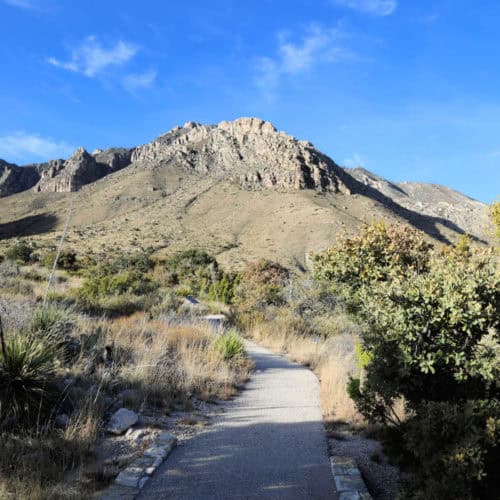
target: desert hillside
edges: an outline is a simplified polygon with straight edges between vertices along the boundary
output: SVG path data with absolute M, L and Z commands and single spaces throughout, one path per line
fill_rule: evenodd
M 68 245 L 96 255 L 149 247 L 161 254 L 192 247 L 203 248 L 215 255 L 226 266 L 238 268 L 245 262 L 262 256 L 296 267 L 306 266 L 308 254 L 330 246 L 339 232 L 357 232 L 362 223 L 380 219 L 408 224 L 424 231 L 430 239 L 447 243 L 465 232 L 480 240 L 487 240 L 488 219 L 485 205 L 446 187 L 412 183 L 394 184 L 363 169 L 343 169 L 308 142 L 298 140 L 275 129 L 270 123 L 257 119 L 244 118 L 209 126 L 191 122 L 175 128 L 148 144 L 132 149 L 97 150 L 91 155 L 80 147 L 70 159 L 23 167 L 3 163 L 4 173 L 0 182 L 3 196 L 0 200 L 0 237 L 4 246 L 9 238 L 27 236 L 44 246 L 53 246 L 64 225 L 69 208 L 73 207 Z M 29 169 L 39 173 L 26 176 Z M 22 177 L 22 187 L 14 181 Z

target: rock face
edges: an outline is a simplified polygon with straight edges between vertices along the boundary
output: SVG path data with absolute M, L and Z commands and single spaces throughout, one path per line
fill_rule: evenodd
M 344 181 L 344 172 L 332 160 L 315 149 L 311 143 L 304 141 L 299 141 L 283 132 L 278 132 L 271 123 L 255 118 L 242 118 L 231 122 L 224 121 L 216 125 L 203 125 L 193 122 L 188 122 L 182 127 L 177 127 L 148 144 L 136 148 L 132 155 L 132 162 L 146 167 L 171 166 L 223 178 L 228 178 L 238 183 L 245 189 L 272 189 L 287 190 L 312 189 L 328 192 L 350 192 Z
M 58 160 L 51 162 L 42 170 L 40 180 L 34 189 L 39 192 L 41 191 L 62 192 L 70 192 L 79 190 L 84 185 L 93 182 L 103 177 L 107 174 L 106 168 L 102 165 L 97 163 L 94 157 L 82 148 L 78 148 L 67 161 Z
M 14 164 L 8 163 L 0 159 L 0 197 L 7 196 L 29 189 L 40 180 L 40 175 L 38 170 L 35 166 L 20 167 Z

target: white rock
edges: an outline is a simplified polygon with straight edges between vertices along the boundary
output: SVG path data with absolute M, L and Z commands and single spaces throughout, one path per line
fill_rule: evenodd
M 119 408 L 112 416 L 108 424 L 107 429 L 108 432 L 118 435 L 122 434 L 128 429 L 135 424 L 138 420 L 138 415 L 134 412 L 125 408 Z

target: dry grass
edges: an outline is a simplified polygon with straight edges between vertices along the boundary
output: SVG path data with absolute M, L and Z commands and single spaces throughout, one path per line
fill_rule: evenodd
M 112 474 L 101 474 L 99 467 L 91 475 L 95 449 L 102 435 L 106 412 L 116 399 L 125 402 L 124 391 L 129 393 L 129 400 L 135 399 L 135 410 L 164 414 L 176 403 L 188 404 L 192 395 L 208 400 L 229 398 L 236 393 L 236 386 L 248 378 L 253 364 L 245 358 L 226 359 L 213 345 L 216 338 L 207 325 L 190 325 L 174 326 L 152 319 L 146 313 L 137 313 L 129 317 L 112 320 L 80 317 L 71 335 L 82 340 L 82 352 L 71 367 L 60 366 L 58 376 L 62 380 L 71 381 L 63 392 L 63 406 L 70 415 L 69 426 L 63 430 L 43 426 L 22 432 L 14 430 L 1 434 L 2 444 L 0 451 L 0 498 L 55 499 L 90 498 L 101 481 L 112 479 Z M 106 346 L 111 348 L 112 362 L 105 362 L 103 355 Z
M 312 336 L 307 332 L 307 328 L 303 321 L 292 316 L 285 311 L 280 311 L 272 321 L 259 322 L 248 329 L 248 334 L 254 339 L 274 351 L 288 354 L 293 360 L 311 368 L 317 375 L 320 382 L 320 394 L 323 413 L 326 419 L 359 424 L 362 420 L 346 390 L 349 374 L 356 374 L 357 369 L 354 343 L 356 338 L 352 322 L 342 314 L 337 315 L 331 329 L 332 335 L 326 339 Z

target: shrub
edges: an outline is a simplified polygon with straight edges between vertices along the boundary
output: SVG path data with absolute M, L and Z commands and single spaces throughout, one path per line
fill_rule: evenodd
M 285 303 L 285 299 L 283 293 L 283 288 L 289 277 L 289 271 L 284 267 L 278 263 L 266 260 L 262 260 L 248 264 L 241 274 L 239 284 L 235 292 L 235 302 L 243 312 L 255 312 L 264 310 L 268 305 L 280 305 Z
M 48 338 L 61 340 L 65 335 L 69 333 L 74 323 L 71 313 L 68 310 L 52 305 L 51 305 L 35 309 L 32 316 L 30 328 L 34 335 Z
M 155 289 L 156 285 L 147 278 L 136 271 L 126 271 L 118 274 L 110 275 L 112 274 L 96 275 L 87 277 L 78 292 L 78 296 L 82 301 L 89 300 L 91 301 L 103 297 L 108 297 L 116 295 L 132 294 L 133 295 L 141 295 L 149 293 Z
M 317 281 L 326 281 L 335 284 L 350 307 L 354 308 L 358 305 L 357 293 L 363 286 L 367 286 L 404 276 L 408 272 L 419 274 L 427 271 L 431 254 L 432 245 L 425 241 L 421 233 L 406 226 L 386 226 L 383 222 L 363 226 L 359 236 L 351 238 L 341 238 L 335 246 L 321 253 L 314 256 L 314 276 Z
M 225 360 L 230 360 L 244 356 L 244 344 L 242 339 L 236 330 L 232 329 L 222 335 L 216 339 L 213 345 L 215 349 L 219 351 Z
M 461 238 L 455 246 L 434 253 L 415 231 L 375 225 L 363 229 L 361 237 L 341 240 L 338 245 L 315 258 L 315 277 L 333 282 L 366 325 L 362 335 L 361 355 L 366 369 L 364 380 L 353 378 L 349 384 L 349 391 L 361 413 L 371 421 L 384 423 L 393 457 L 407 460 L 415 472 L 418 486 L 407 490 L 405 498 L 485 498 L 496 490 L 492 457 L 498 442 L 499 407 L 497 382 L 499 378 L 498 341 L 500 290 L 500 277 L 493 262 L 473 249 L 468 237 Z M 394 408 L 403 397 L 409 419 L 403 423 Z M 447 485 L 454 481 L 454 486 L 445 489 L 437 487 L 442 482 Z
M 179 285 L 184 289 L 190 289 L 190 294 L 197 295 L 207 293 L 211 285 L 221 280 L 222 274 L 216 259 L 204 251 L 193 249 L 177 253 L 169 258 L 163 263 L 167 272 L 165 285 Z
M 75 251 L 71 250 L 62 250 L 59 256 L 57 263 L 57 268 L 69 271 L 74 271 L 78 270 L 79 266 L 77 260 L 77 255 Z M 58 253 L 54 251 L 46 254 L 45 255 L 42 260 L 43 265 L 49 269 L 53 268 L 54 261 Z
M 31 260 L 33 252 L 33 248 L 30 244 L 22 241 L 16 243 L 11 247 L 7 251 L 5 256 L 9 259 L 13 260 L 17 262 L 25 263 L 29 263 Z
M 9 417 L 14 417 L 19 425 L 34 424 L 39 419 L 47 416 L 57 395 L 57 390 L 54 383 L 55 365 L 59 347 L 35 336 L 20 333 L 5 339 L 3 347 L 0 352 L 0 422 L 4 423 Z

